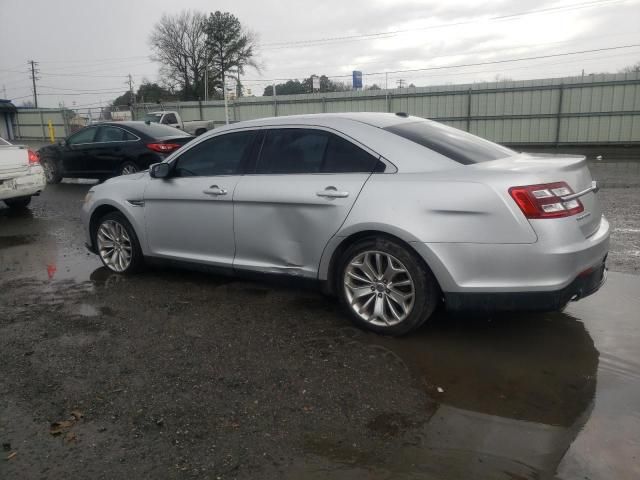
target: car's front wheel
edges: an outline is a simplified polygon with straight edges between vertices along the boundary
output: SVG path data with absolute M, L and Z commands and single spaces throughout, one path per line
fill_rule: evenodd
M 139 171 L 138 167 L 135 163 L 128 161 L 121 165 L 119 174 L 122 175 L 127 175 L 135 173 Z
M 440 301 L 438 284 L 432 273 L 416 253 L 396 242 L 387 238 L 373 237 L 357 242 L 346 249 L 339 262 L 337 291 L 341 301 L 355 323 L 359 326 L 379 333 L 391 335 L 402 335 L 418 328 L 431 316 Z
M 105 266 L 110 270 L 117 273 L 132 273 L 138 270 L 142 267 L 144 261 L 143 256 L 137 236 L 133 228 L 124 215 L 118 212 L 112 212 L 102 217 L 97 223 L 94 236 L 94 240 L 97 252 Z
M 25 208 L 30 204 L 31 200 L 31 196 L 25 196 L 23 197 L 18 197 L 9 199 L 5 199 L 4 202 L 8 207 L 16 209 Z

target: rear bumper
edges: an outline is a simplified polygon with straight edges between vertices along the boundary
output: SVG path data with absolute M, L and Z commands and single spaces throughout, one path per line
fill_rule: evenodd
M 41 168 L 31 167 L 31 173 L 17 177 L 8 179 L 4 179 L 0 181 L 0 200 L 10 199 L 12 198 L 36 195 L 44 189 L 46 185 L 46 180 L 43 172 Z
M 582 273 L 568 285 L 560 290 L 550 291 L 492 293 L 478 293 L 444 292 L 445 304 L 448 310 L 453 311 L 556 311 L 562 308 L 570 301 L 576 301 L 597 292 L 606 281 L 606 271 L 605 260 L 602 263 Z

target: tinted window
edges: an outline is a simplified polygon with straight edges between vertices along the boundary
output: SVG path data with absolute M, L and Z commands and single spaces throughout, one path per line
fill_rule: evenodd
M 178 123 L 175 114 L 171 113 L 167 114 L 166 114 L 162 122 L 164 124 L 176 124 Z
M 322 169 L 323 172 L 332 173 L 365 172 L 372 172 L 378 160 L 361 148 L 346 140 L 335 135 L 330 135 L 329 141 L 325 156 L 324 165 Z
M 148 113 L 143 117 L 142 121 L 149 122 L 153 122 L 158 123 L 162 117 L 162 113 Z
M 119 128 L 110 126 L 102 126 L 98 129 L 98 133 L 96 137 L 96 142 L 114 142 L 123 141 L 125 137 L 125 131 Z
M 329 135 L 322 131 L 299 129 L 279 129 L 268 131 L 261 151 L 261 155 L 257 167 L 257 173 L 271 174 L 294 173 L 320 173 L 325 151 L 327 147 Z
M 197 145 L 187 151 L 178 158 L 175 169 L 175 174 L 182 177 L 195 176 L 205 176 L 228 175 L 237 173 L 240 163 L 250 148 L 255 134 L 251 132 L 239 132 L 218 136 Z
M 181 130 L 165 125 L 154 123 L 135 122 L 128 125 L 127 126 L 135 131 L 138 131 L 153 138 L 158 139 L 177 137 L 190 137 L 191 135 Z
M 419 144 L 462 164 L 471 164 L 494 160 L 514 155 L 516 152 L 507 148 L 463 131 L 434 122 L 426 120 L 399 124 L 384 129 Z
M 74 145 L 89 143 L 92 143 L 97 129 L 96 127 L 89 127 L 91 128 L 86 128 L 69 137 L 68 142 L 69 144 Z
M 130 132 L 123 130 L 124 134 L 124 139 L 127 141 L 134 141 L 138 140 L 138 137 Z

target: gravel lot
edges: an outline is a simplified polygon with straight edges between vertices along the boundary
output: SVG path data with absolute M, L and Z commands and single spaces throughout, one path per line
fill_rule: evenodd
M 596 442 L 607 435 L 602 430 L 587 439 L 608 454 L 592 467 L 578 444 L 609 400 L 599 392 L 609 373 L 604 351 L 621 360 L 629 352 L 618 342 L 638 341 L 637 328 L 623 330 L 623 337 L 601 337 L 607 321 L 624 323 L 619 317 L 589 319 L 587 311 L 569 309 L 569 314 L 486 319 L 439 317 L 415 336 L 398 340 L 369 335 L 351 327 L 334 301 L 314 292 L 168 269 L 154 269 L 129 278 L 109 274 L 93 255 L 86 254 L 77 210 L 88 185 L 67 183 L 49 187 L 28 213 L 12 213 L 0 207 L 0 439 L 0 478 L 502 478 L 537 478 L 560 471 L 578 472 L 581 478 L 599 478 L 599 465 L 614 478 L 639 474 L 630 438 L 639 438 L 637 401 L 620 429 L 610 424 L 621 409 L 601 413 L 610 432 L 621 432 L 605 446 Z M 605 188 L 600 193 L 604 210 L 613 227 L 609 265 L 612 270 L 637 274 L 640 270 L 640 188 Z M 611 285 L 637 285 L 637 277 L 612 275 Z M 635 387 L 627 399 L 638 398 L 638 374 L 624 373 Z

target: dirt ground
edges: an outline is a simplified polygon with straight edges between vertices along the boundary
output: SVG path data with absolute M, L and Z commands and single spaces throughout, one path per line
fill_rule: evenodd
M 639 478 L 640 403 L 637 312 L 640 277 L 616 272 L 640 272 L 640 190 L 636 188 L 604 188 L 599 195 L 613 228 L 609 266 L 613 272 L 603 291 L 568 308 L 567 313 L 481 318 L 440 316 L 415 335 L 404 339 L 389 339 L 361 332 L 350 325 L 335 301 L 319 293 L 163 268 L 128 277 L 110 274 L 84 248 L 78 208 L 88 185 L 65 183 L 48 188 L 28 212 L 0 211 L 0 478 L 240 478 L 437 479 L 474 478 Z

